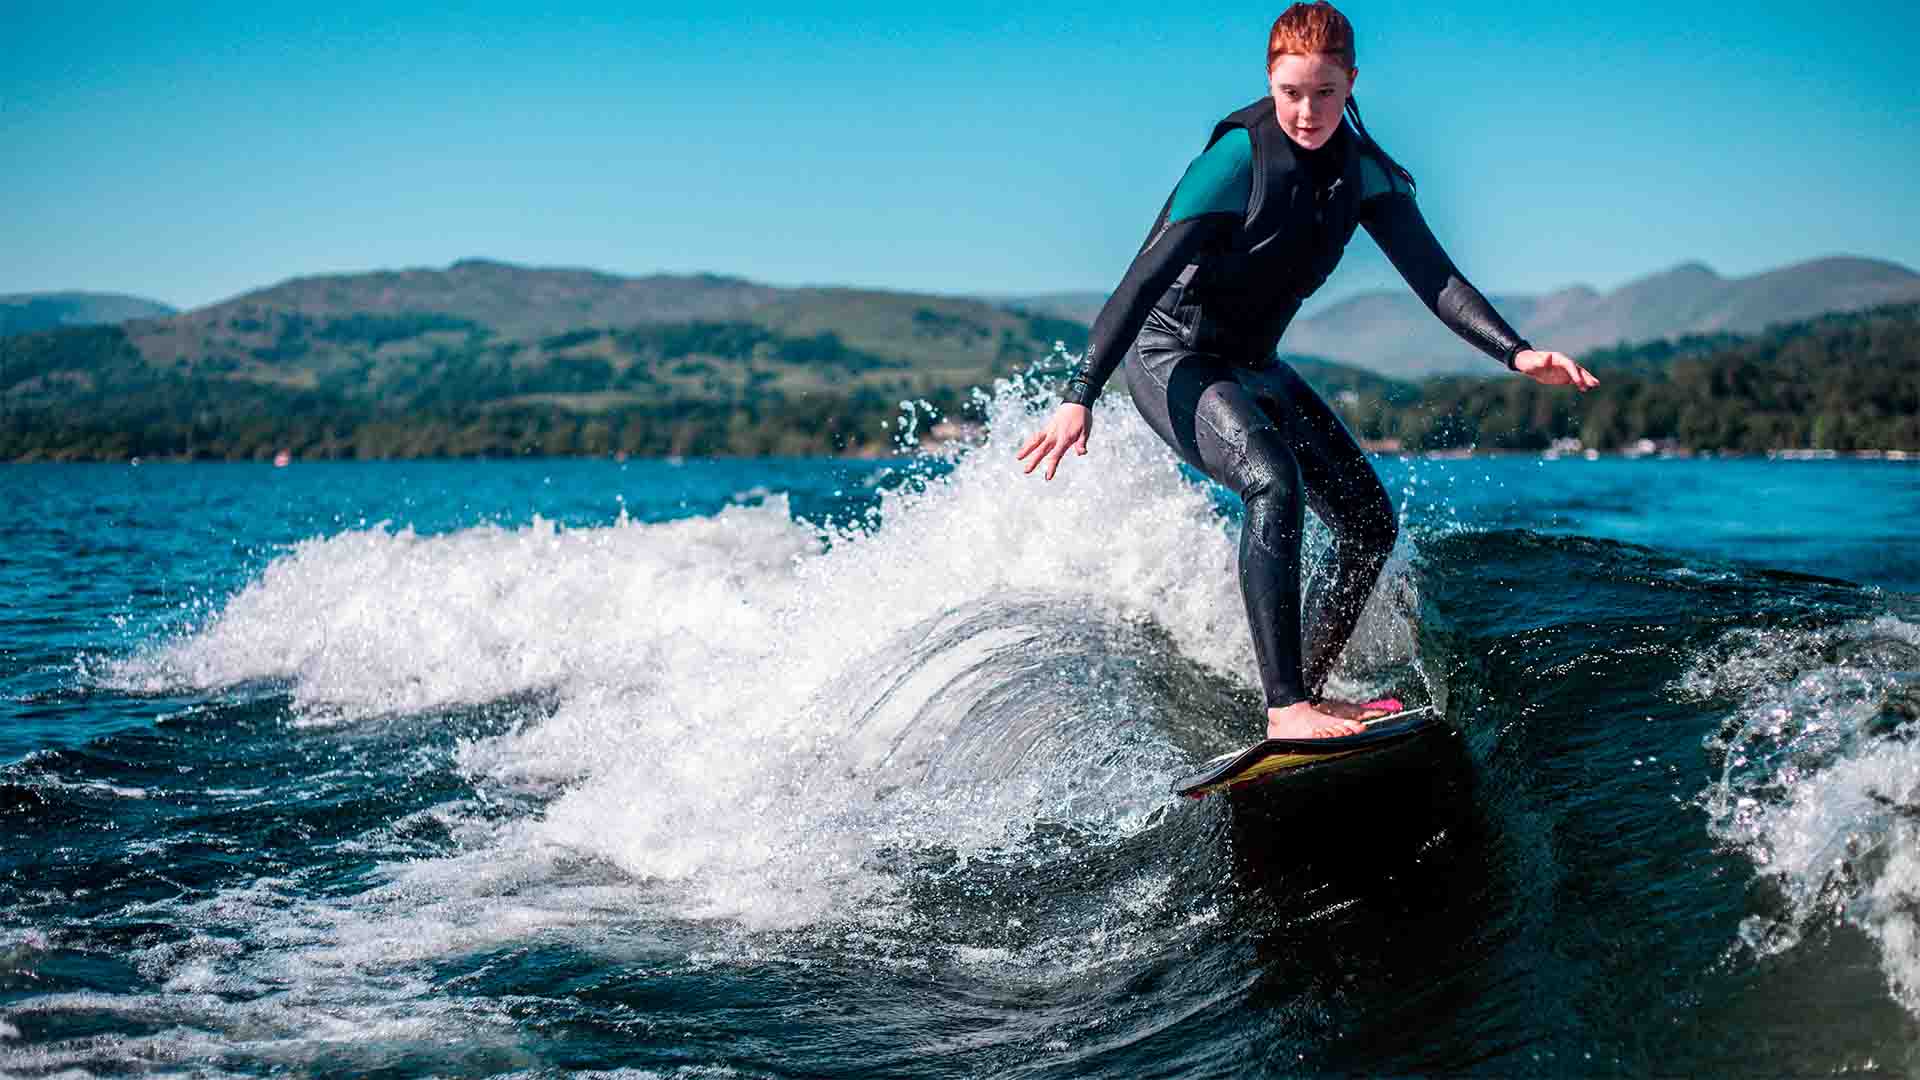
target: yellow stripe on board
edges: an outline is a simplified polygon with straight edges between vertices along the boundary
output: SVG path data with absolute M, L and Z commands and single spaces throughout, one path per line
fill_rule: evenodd
M 1362 752 L 1369 747 L 1357 747 L 1352 749 L 1330 753 L 1305 753 L 1297 752 L 1276 754 L 1261 760 L 1243 771 L 1215 783 L 1194 789 L 1191 794 L 1202 795 L 1233 788 L 1279 771 L 1317 762 L 1328 761 Z

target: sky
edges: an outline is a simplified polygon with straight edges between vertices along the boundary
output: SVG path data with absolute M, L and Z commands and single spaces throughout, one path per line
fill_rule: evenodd
M 1220 116 L 1263 95 L 1265 32 L 1284 4 L 984 3 L 929 10 L 869 3 L 468 5 L 92 3 L 0 2 L 0 192 L 0 293 L 65 289 L 126 292 L 190 309 L 297 276 L 452 263 L 463 256 L 622 273 L 713 272 L 768 282 L 995 295 L 1112 288 L 1171 188 Z M 1537 293 L 1579 282 L 1606 290 L 1688 260 L 1736 277 L 1834 253 L 1920 265 L 1920 81 L 1911 73 L 1920 22 L 1907 4 L 1641 2 L 1586 5 L 1349 0 L 1358 40 L 1357 98 L 1374 137 L 1417 176 L 1426 217 L 1465 274 L 1490 293 Z M 1363 233 L 1321 298 L 1401 285 Z

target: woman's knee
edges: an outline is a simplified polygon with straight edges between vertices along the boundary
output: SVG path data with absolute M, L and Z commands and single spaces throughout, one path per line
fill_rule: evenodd
M 1304 484 L 1300 464 L 1292 449 L 1274 427 L 1260 426 L 1246 430 L 1243 451 L 1244 466 L 1235 486 L 1245 501 L 1266 497 L 1298 498 Z

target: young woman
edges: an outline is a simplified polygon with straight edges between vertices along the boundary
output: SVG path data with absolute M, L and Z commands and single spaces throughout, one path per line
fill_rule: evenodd
M 1044 461 L 1048 480 L 1069 448 L 1086 455 L 1091 405 L 1117 368 L 1145 420 L 1184 460 L 1241 496 L 1246 506 L 1238 569 L 1267 707 L 1268 737 L 1325 737 L 1359 732 L 1366 707 L 1314 699 L 1353 630 L 1397 535 L 1396 517 L 1384 488 L 1357 444 L 1327 404 L 1273 353 L 1293 315 L 1335 268 L 1356 226 L 1363 225 L 1420 298 L 1449 328 L 1491 357 L 1540 383 L 1591 389 L 1598 380 L 1562 353 L 1534 350 L 1461 275 L 1430 232 L 1413 197 L 1412 177 L 1368 136 L 1350 94 L 1357 74 L 1351 25 L 1330 3 L 1294 3 L 1272 24 L 1267 53 L 1270 95 L 1225 117 L 1172 193 L 1123 279 L 1094 322 L 1083 362 L 1054 415 L 1017 453 L 1029 474 Z M 1327 523 L 1335 540 L 1335 569 L 1317 578 L 1304 604 L 1311 617 L 1303 631 L 1299 562 L 1305 505 Z

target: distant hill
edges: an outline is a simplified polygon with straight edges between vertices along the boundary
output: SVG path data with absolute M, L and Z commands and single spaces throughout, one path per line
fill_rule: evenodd
M 117 323 L 130 319 L 166 316 L 174 313 L 174 309 L 159 302 L 124 294 L 66 291 L 0 295 L 0 336 L 62 326 L 78 326 Z
M 467 259 L 446 268 L 301 278 L 186 313 L 91 331 L 55 330 L 0 339 L 0 457 L 271 456 L 279 446 L 310 456 L 409 456 L 526 453 L 815 453 L 884 446 L 903 399 L 928 399 L 944 412 L 960 409 L 965 389 L 1045 361 L 1057 342 L 1082 350 L 1086 331 L 1079 323 L 962 298 L 851 289 L 782 289 L 711 275 L 622 276 Z
M 649 454 L 805 454 L 882 451 L 890 445 L 902 362 L 848 347 L 832 334 L 795 338 L 744 322 L 692 323 L 567 332 L 519 349 L 484 342 L 372 382 L 358 375 L 305 388 L 203 370 L 159 371 L 141 357 L 122 326 L 62 328 L 0 338 L 0 460 L 118 460 L 165 457 L 265 460 L 286 449 L 295 458 Z M 1754 453 L 1788 449 L 1920 452 L 1920 305 L 1908 303 L 1784 324 L 1749 339 L 1697 336 L 1623 351 L 1621 369 L 1585 395 L 1519 378 L 1438 377 L 1414 385 L 1303 356 L 1290 359 L 1364 438 L 1417 451 L 1467 448 L 1540 450 L 1561 439 L 1591 448 Z M 940 412 L 965 414 L 964 382 L 924 389 Z M 967 329 L 936 323 L 940 335 L 969 334 Z
M 1410 449 L 1498 448 L 1539 451 L 1562 439 L 1601 450 L 1649 447 L 1680 453 L 1699 451 L 1755 453 L 1783 450 L 1920 452 L 1920 303 L 1907 303 L 1784 323 L 1748 339 L 1699 337 L 1622 351 L 1623 364 L 1590 392 L 1578 393 L 1517 378 L 1439 377 L 1420 383 L 1416 401 L 1383 401 L 1363 393 L 1341 407 L 1357 433 L 1366 438 L 1397 440 Z
M 466 259 L 448 267 L 300 278 L 182 314 L 0 336 L 0 459 L 264 458 L 284 448 L 301 457 L 872 452 L 888 445 L 903 399 L 926 399 L 943 413 L 964 412 L 967 390 L 1019 369 L 1057 373 L 1068 364 L 1053 349 L 1083 350 L 1088 328 L 1035 298 L 987 300 L 844 288 L 778 288 L 715 275 L 623 276 Z M 1541 390 L 1522 379 L 1441 378 L 1416 384 L 1348 358 L 1358 346 L 1374 360 L 1415 325 L 1452 340 L 1410 296 L 1360 296 L 1307 321 L 1283 343 L 1295 349 L 1338 314 L 1351 321 L 1318 357 L 1289 352 L 1289 360 L 1367 436 L 1429 447 L 1469 444 L 1527 446 L 1574 431 L 1594 445 L 1670 437 L 1728 449 L 1810 446 L 1907 447 L 1917 318 L 1914 304 L 1877 307 L 1870 316 L 1826 315 L 1796 329 L 1745 332 L 1802 308 L 1908 289 L 1917 276 L 1890 263 L 1837 258 L 1731 281 L 1691 264 L 1606 294 L 1576 287 L 1502 304 L 1538 341 L 1585 355 L 1604 368 L 1602 389 L 1584 396 Z M 1611 343 L 1637 325 L 1695 327 L 1622 348 Z M 1458 366 L 1479 374 L 1498 370 L 1471 353 Z M 1698 417 L 1678 426 L 1667 411 L 1683 404 Z
M 632 278 L 585 269 L 526 267 L 483 259 L 464 259 L 444 269 L 425 268 L 300 277 L 169 318 L 153 320 L 128 328 L 141 353 L 162 364 L 259 349 L 263 332 L 279 338 L 296 315 L 304 327 L 354 319 L 390 319 L 431 313 L 481 327 L 498 338 L 525 338 L 582 328 L 737 317 L 782 294 L 780 289 L 717 275 L 654 275 Z
M 1742 278 L 1723 278 L 1703 264 L 1689 263 L 1637 280 L 1606 294 L 1578 285 L 1541 296 L 1493 296 L 1494 305 L 1533 343 L 1577 355 L 1623 343 L 1721 333 L 1751 335 L 1778 323 L 1920 299 L 1920 274 L 1892 262 L 1852 257 L 1822 258 Z M 1372 292 L 1348 299 L 1290 327 L 1281 347 L 1404 378 L 1448 373 L 1497 374 L 1498 368 L 1450 334 L 1409 291 Z
M 635 391 L 658 397 L 724 398 L 737 381 L 788 394 L 852 384 L 896 395 L 960 383 L 977 383 L 1048 356 L 1056 339 L 1083 348 L 1084 330 L 1079 324 L 962 298 L 839 288 L 784 289 L 713 275 L 655 275 L 632 278 L 586 270 L 539 268 L 469 258 L 448 267 L 300 278 L 175 316 L 131 322 L 124 328 L 134 351 L 156 370 L 366 396 L 499 369 L 517 386 L 563 382 L 566 392 Z M 571 373 L 558 380 L 540 374 L 557 366 Z
M 1418 384 L 1379 375 L 1369 371 L 1317 357 L 1281 353 L 1281 357 L 1321 395 L 1331 401 L 1349 400 L 1359 398 L 1378 400 L 1390 405 L 1406 404 L 1418 400 L 1420 393 Z
M 1110 294 L 1090 291 L 1069 291 L 1051 293 L 988 297 L 983 299 L 1014 309 L 1049 315 L 1091 325 Z

